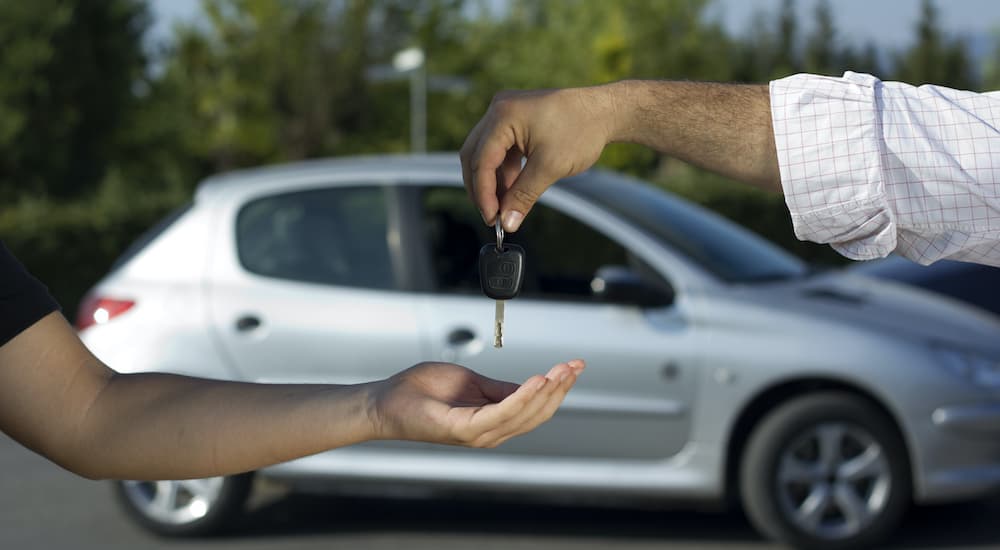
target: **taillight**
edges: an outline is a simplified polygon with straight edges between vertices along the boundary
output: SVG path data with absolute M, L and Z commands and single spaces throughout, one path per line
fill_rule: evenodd
M 95 324 L 104 324 L 119 315 L 127 311 L 135 305 L 135 301 L 131 300 L 119 299 L 97 296 L 91 296 L 84 299 L 78 310 L 75 324 L 78 331 L 81 331 Z

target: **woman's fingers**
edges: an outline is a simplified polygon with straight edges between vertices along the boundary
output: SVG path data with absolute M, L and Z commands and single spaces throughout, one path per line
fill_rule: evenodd
M 519 389 L 520 385 L 515 383 L 493 379 L 480 375 L 479 386 L 484 396 L 492 402 L 501 402 Z
M 547 399 L 538 401 L 537 408 L 520 416 L 520 424 L 512 423 L 507 432 L 497 444 L 501 443 L 507 439 L 533 430 L 551 418 L 562 403 L 565 397 L 573 386 L 579 374 L 583 369 L 583 363 L 579 361 L 578 366 L 566 364 L 568 368 L 558 370 L 553 376 L 564 377 L 561 381 L 557 378 L 552 378 L 557 381 Z
M 584 365 L 582 361 L 567 362 L 554 366 L 545 377 L 532 377 L 521 388 L 529 387 L 529 391 L 521 392 L 520 389 L 502 402 L 484 407 L 471 419 L 470 427 L 477 435 L 469 443 L 475 446 L 492 447 L 516 435 L 522 434 L 533 429 L 550 418 L 562 402 L 567 392 L 571 389 Z

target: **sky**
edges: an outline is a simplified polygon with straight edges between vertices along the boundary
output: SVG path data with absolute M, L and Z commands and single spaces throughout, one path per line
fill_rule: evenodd
M 876 45 L 893 49 L 906 47 L 913 38 L 913 28 L 919 18 L 921 0 L 830 0 L 830 4 L 838 30 L 843 40 L 863 43 L 874 41 Z M 976 36 L 991 35 L 1000 28 L 1000 0 L 936 0 L 936 4 L 942 28 L 952 35 Z M 722 20 L 727 28 L 737 34 L 746 33 L 754 13 L 760 11 L 775 12 L 780 8 L 781 0 L 716 0 L 716 5 L 711 9 L 720 11 Z M 797 10 L 805 25 L 809 27 L 817 0 L 797 0 Z
M 921 0 L 831 0 L 830 3 L 841 39 L 846 43 L 862 45 L 872 40 L 879 48 L 897 49 L 906 47 L 912 39 L 914 26 L 919 16 Z M 943 28 L 950 34 L 982 38 L 1000 30 L 1000 0 L 937 0 L 936 4 Z M 746 33 L 755 13 L 762 11 L 775 13 L 783 0 L 715 0 L 709 11 L 710 18 L 721 20 L 726 28 L 736 36 Z M 156 37 L 168 37 L 172 20 L 197 18 L 199 0 L 151 0 L 156 20 L 153 32 Z M 798 0 L 798 12 L 807 30 L 816 0 Z

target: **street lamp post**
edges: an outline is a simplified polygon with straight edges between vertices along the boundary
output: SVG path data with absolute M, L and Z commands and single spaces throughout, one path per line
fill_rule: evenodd
M 427 99 L 428 91 L 434 91 L 454 93 L 467 93 L 470 87 L 468 80 L 458 75 L 428 75 L 426 68 L 426 60 L 424 51 L 416 46 L 396 52 L 391 65 L 376 65 L 366 68 L 366 78 L 372 82 L 380 82 L 401 80 L 408 75 L 410 82 L 410 137 L 411 151 L 420 154 L 427 153 Z
M 398 52 L 393 59 L 393 66 L 397 71 L 410 74 L 410 132 L 411 150 L 415 153 L 425 153 L 427 149 L 426 138 L 426 117 L 427 79 L 424 53 L 420 48 L 412 47 Z

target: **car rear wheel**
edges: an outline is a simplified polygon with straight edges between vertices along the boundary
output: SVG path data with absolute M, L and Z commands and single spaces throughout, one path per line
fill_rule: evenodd
M 799 548 L 823 550 L 857 549 L 877 544 L 892 532 L 909 506 L 911 495 L 911 477 L 905 446 L 892 421 L 869 401 L 845 392 L 826 392 L 796 398 L 780 406 L 763 418 L 751 434 L 741 465 L 740 488 L 745 511 L 757 528 L 765 534 Z
M 183 537 L 188 536 L 205 536 L 220 533 L 231 527 L 236 519 L 241 515 L 252 486 L 252 473 L 234 476 L 172 481 L 114 481 L 114 488 L 117 499 L 129 516 L 146 529 L 159 535 Z

